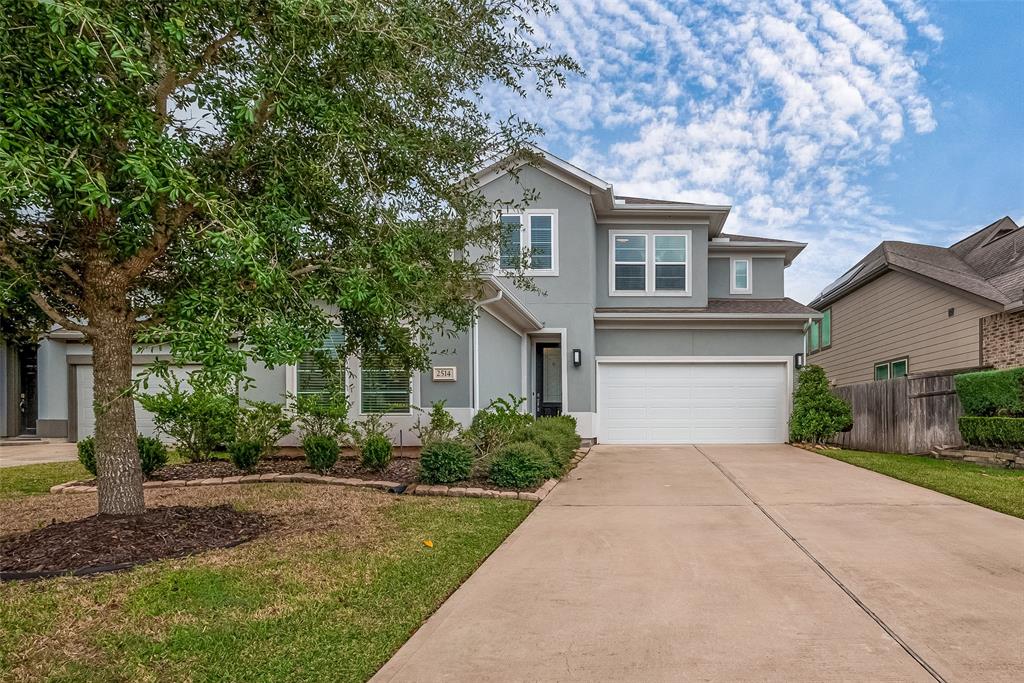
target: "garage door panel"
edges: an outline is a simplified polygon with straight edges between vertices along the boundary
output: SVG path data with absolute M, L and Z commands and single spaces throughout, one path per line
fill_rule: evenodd
M 601 363 L 599 371 L 599 416 L 602 440 L 606 442 L 633 443 L 773 443 L 784 441 L 786 408 L 789 400 L 786 364 L 782 363 Z

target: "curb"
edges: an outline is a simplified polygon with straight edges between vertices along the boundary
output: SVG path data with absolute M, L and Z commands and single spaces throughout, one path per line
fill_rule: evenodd
M 178 488 L 240 484 L 273 483 L 303 483 L 370 488 L 405 495 L 519 499 L 538 502 L 544 499 L 557 484 L 559 479 L 548 479 L 534 492 L 499 491 L 474 487 L 451 487 L 444 485 L 411 484 L 407 486 L 398 482 L 365 480 L 327 476 L 310 473 L 284 474 L 280 473 L 266 473 L 258 475 L 240 475 L 225 477 L 188 480 L 163 480 L 147 481 L 143 483 L 144 489 Z M 67 482 L 52 486 L 48 492 L 52 494 L 96 493 L 97 486 Z M 591 447 L 578 448 L 575 455 L 570 461 L 566 476 L 590 453 Z

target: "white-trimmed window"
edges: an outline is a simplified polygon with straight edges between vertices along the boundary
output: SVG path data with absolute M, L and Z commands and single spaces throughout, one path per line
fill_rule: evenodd
M 649 231 L 611 231 L 609 245 L 609 284 L 610 294 L 624 296 L 667 295 L 684 296 L 689 295 L 689 273 L 690 231 L 663 231 L 653 230 Z
M 752 260 L 748 258 L 730 258 L 730 294 L 751 294 L 753 290 Z
M 400 365 L 394 358 L 381 354 L 365 354 L 360 365 L 360 414 L 409 414 L 411 402 L 411 373 Z
M 343 391 L 345 380 L 345 363 L 343 358 L 339 358 L 338 351 L 344 346 L 345 336 L 341 328 L 334 328 L 318 350 L 305 353 L 295 367 L 295 396 L 324 395 L 331 389 L 333 383 L 338 383 Z
M 874 365 L 874 380 L 883 380 L 894 379 L 907 376 L 909 373 L 909 359 L 905 357 L 904 358 L 878 363 Z
M 503 229 L 499 252 L 499 269 L 504 270 L 515 270 L 522 261 L 524 253 L 528 256 L 527 275 L 558 275 L 558 210 L 532 210 L 523 213 L 515 214 L 502 214 L 501 221 Z

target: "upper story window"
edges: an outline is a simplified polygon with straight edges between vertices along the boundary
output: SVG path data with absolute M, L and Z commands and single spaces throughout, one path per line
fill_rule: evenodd
M 823 316 L 821 321 L 820 344 L 822 350 L 829 348 L 831 345 L 831 309 L 829 308 L 823 312 Z
M 501 219 L 503 230 L 499 255 L 499 267 L 503 270 L 515 270 L 522 264 L 524 253 L 527 258 L 526 273 L 532 275 L 557 275 L 558 267 L 557 210 L 538 210 L 515 214 L 502 214 Z
M 730 294 L 751 294 L 753 290 L 752 277 L 752 260 L 744 258 L 732 258 L 730 262 L 731 279 L 730 290 Z
M 609 252 L 610 266 L 610 295 L 667 295 L 684 296 L 689 295 L 689 261 L 690 231 L 655 231 L 611 231 Z
M 322 397 L 335 388 L 344 391 L 344 358 L 339 357 L 338 351 L 344 346 L 345 336 L 340 328 L 334 328 L 317 350 L 304 354 L 295 368 L 295 392 L 297 396 L 313 395 Z

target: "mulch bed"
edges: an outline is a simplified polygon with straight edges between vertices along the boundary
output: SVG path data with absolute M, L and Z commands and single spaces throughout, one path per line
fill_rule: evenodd
M 159 559 L 182 556 L 212 549 L 229 547 L 251 540 L 271 529 L 271 520 L 267 516 L 251 512 L 239 512 L 229 504 L 206 507 L 178 506 L 148 508 L 142 515 L 128 517 L 97 515 L 69 522 L 56 522 L 32 531 L 0 539 L 0 578 L 33 578 L 66 573 L 80 575 L 127 568 L 134 565 Z

